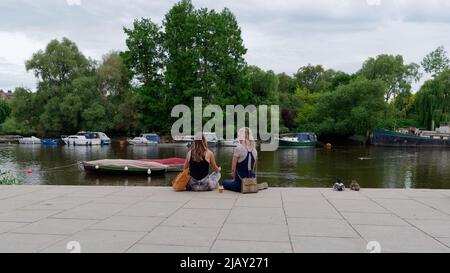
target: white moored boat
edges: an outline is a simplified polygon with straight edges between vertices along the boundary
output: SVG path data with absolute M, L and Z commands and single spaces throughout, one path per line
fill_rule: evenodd
M 175 143 L 180 145 L 181 146 L 188 146 L 192 144 L 194 140 L 194 136 L 188 135 L 190 136 L 179 136 L 173 137 L 173 139 L 175 142 Z
M 154 134 L 143 134 L 138 137 L 133 138 L 128 140 L 128 143 L 132 145 L 148 146 L 157 145 L 160 143 L 160 139 L 158 135 Z
M 109 145 L 111 144 L 111 140 L 105 133 L 101 132 L 96 132 L 98 135 L 101 141 L 101 145 Z
M 32 137 L 24 138 L 20 138 L 19 140 L 19 144 L 33 144 L 31 145 L 37 144 L 41 144 L 41 139 L 37 138 L 33 136 Z
M 89 146 L 90 141 L 83 135 L 73 135 L 71 136 L 64 137 L 62 138 L 63 142 L 67 145 L 82 146 Z
M 203 133 L 203 134 L 207 142 L 209 147 L 216 147 L 219 142 L 219 140 L 216 134 L 217 133 L 205 133 L 207 132 Z
M 101 145 L 102 142 L 100 137 L 98 133 L 94 132 L 80 132 L 76 135 L 81 136 L 85 136 L 88 141 L 88 145 L 95 145 L 93 146 Z
M 220 140 L 219 143 L 220 146 L 227 147 L 236 147 L 238 146 L 240 142 L 237 140 Z

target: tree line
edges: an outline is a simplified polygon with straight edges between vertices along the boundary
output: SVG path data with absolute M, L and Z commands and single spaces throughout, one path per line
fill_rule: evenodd
M 189 0 L 182 0 L 171 8 L 160 25 L 147 18 L 136 19 L 131 27 L 125 29 L 127 50 L 120 52 L 111 51 L 99 61 L 86 57 L 73 41 L 66 38 L 50 41 L 46 48 L 35 53 L 25 64 L 27 71 L 32 71 L 38 80 L 36 93 L 24 88 L 15 89 L 15 98 L 8 102 L 0 101 L 0 117 L 1 131 L 7 133 L 50 135 L 68 134 L 83 130 L 102 131 L 117 135 L 132 135 L 142 132 L 153 132 L 168 133 L 174 120 L 170 116 L 171 109 L 178 104 L 193 105 L 193 96 L 202 97 L 205 104 L 228 105 L 281 105 L 280 117 L 282 132 L 313 131 L 321 135 L 344 136 L 363 134 L 374 128 L 394 128 L 411 126 L 429 128 L 434 124 L 450 121 L 450 80 L 449 59 L 444 48 L 440 47 L 426 56 L 421 64 L 406 63 L 402 56 L 384 54 L 366 60 L 359 71 L 352 74 L 325 68 L 321 65 L 307 65 L 302 67 L 293 75 L 264 70 L 246 63 L 244 57 L 247 52 L 237 20 L 230 10 L 215 11 L 204 8 L 196 9 Z M 422 70 L 431 76 L 416 93 L 412 94 L 412 85 L 422 77 Z

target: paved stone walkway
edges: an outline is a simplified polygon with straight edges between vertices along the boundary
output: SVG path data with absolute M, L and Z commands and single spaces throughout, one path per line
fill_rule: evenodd
M 367 242 L 376 241 L 380 244 L 382 252 L 450 252 L 450 190 L 420 190 L 364 189 L 360 192 L 334 192 L 329 189 L 291 188 L 273 188 L 255 195 L 244 195 L 227 192 L 221 194 L 217 192 L 199 193 L 173 193 L 170 188 L 159 187 L 35 186 L 0 186 L 0 252 L 70 252 L 67 248 L 68 242 L 79 241 L 82 252 L 250 252 L 367 252 Z

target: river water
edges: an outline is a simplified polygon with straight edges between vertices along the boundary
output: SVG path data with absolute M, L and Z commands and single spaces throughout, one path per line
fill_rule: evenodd
M 353 179 L 358 181 L 363 188 L 419 188 L 450 189 L 450 149 L 407 149 L 353 146 L 345 146 L 327 150 L 321 148 L 305 149 L 281 149 L 275 152 L 261 152 L 259 158 L 258 177 L 259 182 L 268 182 L 271 186 L 288 187 L 331 187 L 336 178 L 342 178 L 348 185 Z M 0 170 L 9 172 L 20 180 L 21 184 L 68 185 L 129 185 L 152 186 L 168 186 L 175 174 L 168 174 L 156 176 L 95 175 L 85 173 L 78 163 L 85 160 L 109 159 L 137 159 L 152 158 L 184 157 L 189 149 L 177 147 L 164 148 L 152 147 L 140 147 L 113 145 L 109 147 L 46 147 L 38 145 L 0 145 Z M 217 161 L 223 168 L 222 178 L 229 178 L 233 148 L 213 148 Z M 26 172 L 32 169 L 32 173 Z

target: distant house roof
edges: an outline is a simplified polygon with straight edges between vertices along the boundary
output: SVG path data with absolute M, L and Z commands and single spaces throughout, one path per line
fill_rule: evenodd
M 0 99 L 4 100 L 8 100 L 13 98 L 14 97 L 14 93 L 10 90 L 9 91 L 5 91 L 1 89 L 0 90 Z

